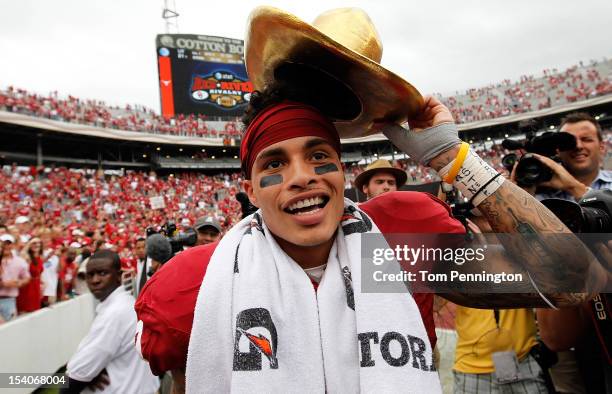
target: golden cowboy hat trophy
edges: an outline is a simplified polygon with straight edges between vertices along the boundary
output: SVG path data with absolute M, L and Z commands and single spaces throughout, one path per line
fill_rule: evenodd
M 423 98 L 412 85 L 379 64 L 382 56 L 382 44 L 373 24 L 365 12 L 356 8 L 344 8 L 328 11 L 320 15 L 311 25 L 284 11 L 268 6 L 257 7 L 251 14 L 247 26 L 245 49 L 245 61 L 248 75 L 256 90 L 261 90 L 275 80 L 288 80 L 298 88 L 309 91 L 316 101 L 316 105 L 333 120 L 341 138 L 359 137 L 377 132 L 372 124 L 380 122 L 402 123 L 419 112 L 423 105 Z

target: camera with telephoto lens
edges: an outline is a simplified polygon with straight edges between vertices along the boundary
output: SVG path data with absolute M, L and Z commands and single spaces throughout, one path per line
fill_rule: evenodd
M 146 230 L 146 236 L 148 237 L 153 234 L 158 233 L 163 235 L 167 238 L 171 245 L 173 255 L 181 251 L 186 247 L 194 247 L 197 241 L 197 233 L 194 228 L 190 227 L 184 232 L 179 232 L 175 223 L 171 221 L 167 221 L 157 232 L 153 227 L 148 227 Z
M 533 132 L 528 132 L 525 140 L 518 140 L 506 139 L 502 141 L 502 145 L 505 149 L 512 150 L 523 150 L 529 153 L 536 153 L 540 155 L 548 157 L 558 162 L 557 151 L 570 151 L 576 149 L 576 141 L 574 136 L 565 132 L 546 132 L 538 136 Z M 551 180 L 553 175 L 552 170 L 535 157 L 531 155 L 527 154 L 520 157 L 515 153 L 506 154 L 502 159 L 502 164 L 510 173 L 518 160 L 515 175 L 518 186 L 526 187 L 533 186 Z
M 612 190 L 589 190 L 577 203 L 570 201 L 558 199 L 547 199 L 540 201 L 550 210 L 574 233 L 582 233 L 580 239 L 598 258 L 603 267 L 607 269 L 609 276 L 612 266 L 609 257 L 605 252 L 606 246 L 600 253 L 597 246 L 610 245 L 610 234 L 612 230 Z M 612 355 L 612 330 L 610 330 L 610 315 L 605 313 L 606 305 L 612 304 L 610 281 L 608 281 L 608 287 L 591 299 L 588 304 L 593 320 L 593 325 L 598 335 L 601 353 L 608 356 L 608 360 Z
M 573 233 L 612 233 L 612 190 L 589 190 L 577 203 L 571 201 L 553 198 L 542 200 L 541 203 L 554 213 Z

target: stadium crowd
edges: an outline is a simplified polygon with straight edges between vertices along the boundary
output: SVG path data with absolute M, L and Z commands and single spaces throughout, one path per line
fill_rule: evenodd
M 224 122 L 223 128 L 218 130 L 212 127 L 205 115 L 179 115 L 173 118 L 165 118 L 157 114 L 152 110 L 142 106 L 133 106 L 127 105 L 123 108 L 108 106 L 103 101 L 93 100 L 85 100 L 71 96 L 60 98 L 57 91 L 53 92 L 46 96 L 30 92 L 26 90 L 10 86 L 5 90 L 0 90 L 0 109 L 60 121 L 84 124 L 99 127 L 130 131 L 187 136 L 191 137 L 232 138 L 238 137 L 240 133 L 236 122 Z
M 102 171 L 73 170 L 65 168 L 6 166 L 0 173 L 0 235 L 10 241 L 13 254 L 23 256 L 29 263 L 32 280 L 25 290 L 20 290 L 20 294 L 29 294 L 29 287 L 40 287 L 40 277 L 45 283 L 45 271 L 48 267 L 55 272 L 51 275 L 57 291 L 49 291 L 49 295 L 65 298 L 72 290 L 65 274 L 75 268 L 65 262 L 68 255 L 86 248 L 92 251 L 102 248 L 112 249 L 120 254 L 125 269 L 135 268 L 134 243 L 145 234 L 145 230 L 149 227 L 159 230 L 160 226 L 172 220 L 182 230 L 193 225 L 198 217 L 207 216 L 215 217 L 223 226 L 229 226 L 239 220 L 240 206 L 234 197 L 239 189 L 238 175 L 205 176 L 190 174 L 181 174 L 161 179 L 153 173 L 129 172 L 121 176 L 105 176 Z M 43 300 L 43 294 L 34 292 L 27 297 L 39 298 L 19 311 L 33 311 L 49 300 Z M 152 200 L 161 198 L 162 208 L 152 209 Z M 59 276 L 68 287 L 57 286 Z
M 543 71 L 543 76 L 526 75 L 514 82 L 507 80 L 481 88 L 473 89 L 447 97 L 438 95 L 443 103 L 449 107 L 457 123 L 466 123 L 533 111 L 600 96 L 612 93 L 612 60 L 606 59 L 600 62 L 592 61 L 588 64 L 579 63 L 563 71 L 555 69 Z M 0 110 L 15 112 L 61 121 L 122 130 L 196 137 L 222 138 L 229 143 L 231 139 L 238 139 L 240 135 L 238 121 L 211 122 L 205 115 L 179 115 L 173 118 L 166 118 L 145 107 L 127 105 L 123 108 L 113 107 L 97 100 L 86 100 L 71 96 L 62 99 L 56 91 L 45 96 L 10 86 L 5 89 L 0 89 Z
M 545 69 L 542 76 L 526 75 L 520 77 L 519 81 L 504 80 L 500 83 L 476 89 L 470 89 L 464 93 L 457 92 L 454 96 L 446 97 L 438 95 L 441 100 L 451 111 L 457 123 L 466 123 L 496 118 L 548 108 L 612 93 L 612 61 L 607 59 L 601 62 L 592 61 L 587 65 L 582 62 L 563 71 Z
M 124 269 L 133 270 L 136 264 L 135 245 L 149 227 L 157 231 L 168 222 L 175 222 L 180 231 L 193 226 L 199 217 L 214 217 L 226 231 L 241 218 L 241 206 L 235 195 L 241 191 L 241 176 L 237 173 L 228 173 L 211 176 L 194 173 L 179 173 L 160 178 L 153 172 L 126 171 L 122 173 L 88 169 L 71 169 L 63 167 L 19 167 L 15 165 L 4 167 L 0 172 L 0 236 L 13 241 L 10 248 L 13 254 L 20 255 L 30 264 L 31 284 L 19 293 L 38 300 L 26 305 L 18 303 L 21 312 L 31 311 L 58 299 L 64 299 L 72 295 L 74 274 L 82 253 L 88 254 L 99 249 L 111 249 L 119 253 Z M 438 174 L 404 156 L 399 156 L 392 162 L 395 167 L 406 171 L 409 183 L 417 184 L 439 181 Z M 472 147 L 498 171 L 507 173 L 502 164 L 502 157 L 510 152 L 492 140 L 473 143 Z M 352 188 L 357 175 L 363 171 L 367 164 L 353 163 L 346 168 L 346 188 Z M 612 134 L 608 131 L 603 133 L 607 151 L 612 147 Z M 43 292 L 32 292 L 31 287 L 40 288 L 42 279 Z

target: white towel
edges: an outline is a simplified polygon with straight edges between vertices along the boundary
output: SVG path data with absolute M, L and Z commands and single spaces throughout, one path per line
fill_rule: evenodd
M 340 225 L 322 279 L 316 292 L 308 276 L 300 266 L 284 253 L 268 230 L 259 212 L 243 220 L 225 235 L 213 254 L 198 296 L 189 346 L 186 376 L 188 393 L 277 393 L 354 393 L 441 392 L 438 376 L 433 365 L 432 350 L 416 304 L 409 293 L 386 294 L 361 292 L 361 233 L 380 233 L 375 224 L 349 200 L 345 200 L 345 219 Z

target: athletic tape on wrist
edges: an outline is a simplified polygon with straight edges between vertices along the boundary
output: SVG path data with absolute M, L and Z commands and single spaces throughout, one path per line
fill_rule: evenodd
M 431 160 L 443 152 L 448 150 L 461 142 L 458 136 L 458 130 L 456 124 L 452 123 L 443 123 L 436 126 L 425 129 L 419 132 L 413 132 L 408 129 L 407 123 L 400 125 L 396 124 L 390 125 L 383 130 L 383 134 L 398 148 L 404 152 L 414 160 L 423 165 L 427 165 Z
M 505 178 L 501 176 L 497 176 L 498 172 L 470 149 L 466 158 L 462 166 L 454 180 L 453 184 L 462 194 L 466 198 L 472 201 L 473 205 L 476 207 L 483 201 L 497 190 L 503 183 Z M 452 162 L 440 171 L 440 176 L 446 175 L 451 167 Z

